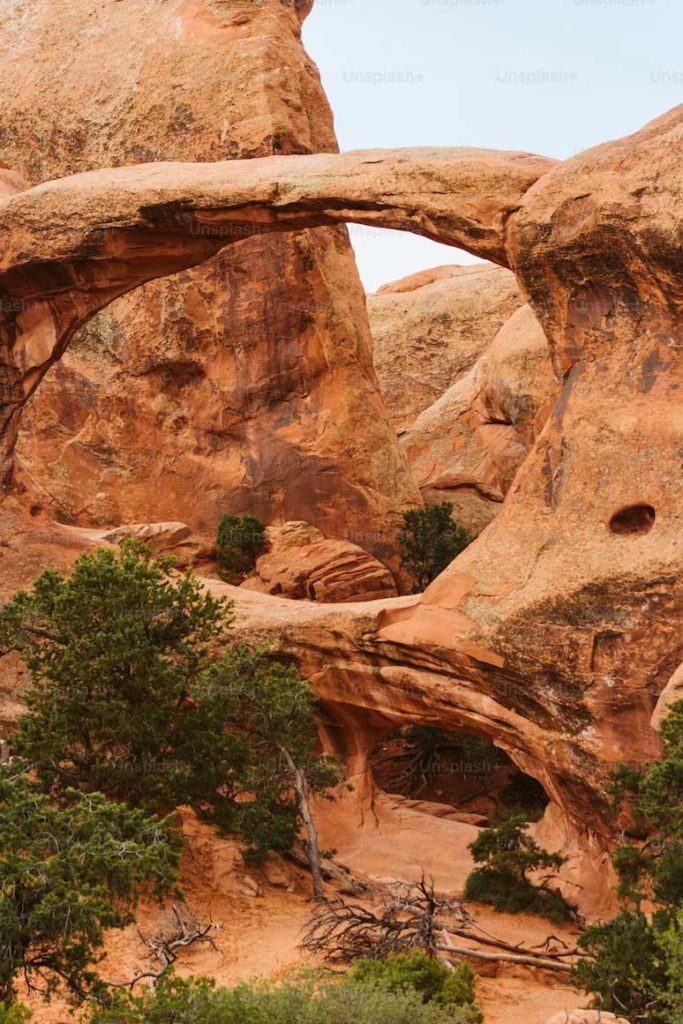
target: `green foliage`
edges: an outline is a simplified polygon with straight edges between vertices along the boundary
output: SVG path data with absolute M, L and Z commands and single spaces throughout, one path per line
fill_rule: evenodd
M 546 869 L 559 869 L 566 860 L 558 854 L 551 854 L 541 848 L 526 831 L 526 821 L 518 814 L 496 828 L 483 829 L 469 846 L 475 863 L 486 864 L 490 869 L 503 872 L 518 878 L 524 878 L 527 871 Z
M 656 937 L 662 959 L 666 967 L 666 980 L 664 985 L 660 985 L 658 993 L 662 1003 L 668 1024 L 683 1024 L 683 910 L 679 910 L 674 919 L 670 920 L 666 929 L 656 933 Z
M 653 1020 L 667 1020 L 655 1014 L 651 1016 L 649 1011 L 658 991 L 667 984 L 666 969 L 662 962 L 661 952 L 656 936 L 660 926 L 652 924 L 642 912 L 623 911 L 607 924 L 590 927 L 580 938 L 579 945 L 589 956 L 578 961 L 574 969 L 574 978 L 577 985 L 585 991 L 599 994 L 599 1004 L 603 1009 L 620 1014 L 627 1013 L 636 1017 L 645 1016 Z
M 357 961 L 350 972 L 350 977 L 356 981 L 398 993 L 414 991 L 420 994 L 424 1003 L 433 1002 L 437 1005 L 447 1007 L 469 1007 L 476 1011 L 475 975 L 467 964 L 463 963 L 453 972 L 442 962 L 428 955 L 424 950 L 416 949 L 410 953 L 391 955 L 384 960 L 364 959 Z
M 511 770 L 510 777 L 498 791 L 496 803 L 496 820 L 504 821 L 515 813 L 523 813 L 527 820 L 539 820 L 548 802 L 544 789 L 538 781 L 516 769 L 508 755 L 488 738 L 466 733 L 459 733 L 427 726 L 408 726 L 401 729 L 401 734 L 410 745 L 415 755 L 411 762 L 411 766 L 416 764 L 422 777 L 434 782 L 441 773 L 448 773 L 455 757 L 462 764 L 464 771 L 480 774 L 484 795 L 493 795 L 493 791 L 486 788 L 486 776 L 495 775 L 497 769 L 508 766 Z
M 217 540 L 217 562 L 221 570 L 228 576 L 245 576 L 254 569 L 257 558 L 268 548 L 264 525 L 259 519 L 249 514 L 242 516 L 227 514 L 222 519 L 218 527 Z
M 672 705 L 667 717 L 662 724 L 663 758 L 640 771 L 623 766 L 612 776 L 611 789 L 614 805 L 618 808 L 628 804 L 637 824 L 637 830 L 647 836 L 647 843 L 627 843 L 616 850 L 614 862 L 620 881 L 618 893 L 627 904 L 637 908 L 645 898 L 674 911 L 683 901 L 683 701 Z
M 516 770 L 501 788 L 499 796 L 502 803 L 504 812 L 500 817 L 506 817 L 513 813 L 519 813 L 528 821 L 538 821 L 543 815 L 548 803 L 548 798 L 540 782 L 534 778 Z
M 526 912 L 544 917 L 556 924 L 562 924 L 571 917 L 572 910 L 561 895 L 548 887 L 536 885 L 526 878 L 522 879 L 486 868 L 482 868 L 472 871 L 466 882 L 465 895 L 467 899 L 488 904 L 497 910 L 513 914 Z
M 323 981 L 311 977 L 276 985 L 266 983 L 244 984 L 230 990 L 217 987 L 207 979 L 183 981 L 171 975 L 162 980 L 154 993 L 147 992 L 137 997 L 120 996 L 112 1007 L 96 1010 L 89 1024 L 168 1024 L 173 1021 L 189 1024 L 319 1024 L 455 1024 L 477 1024 L 481 1019 L 478 1009 L 470 1007 L 439 1006 L 435 1001 L 426 1004 L 417 990 L 393 991 L 370 983 L 360 982 L 348 977 Z
M 189 571 L 175 580 L 168 577 L 172 562 L 167 559 L 154 560 L 146 548 L 128 543 L 120 551 L 102 550 L 79 557 L 68 579 L 49 571 L 37 578 L 31 592 L 19 592 L 0 613 L 0 642 L 20 650 L 30 671 L 31 685 L 25 698 L 30 714 L 23 717 L 12 747 L 36 769 L 45 788 L 58 791 L 70 786 L 84 786 L 136 806 L 145 804 L 164 811 L 175 807 L 191 784 L 182 753 L 189 743 L 186 728 L 191 691 L 198 677 L 212 664 L 211 646 L 224 638 L 230 617 L 228 605 L 209 596 Z
M 444 754 L 454 750 L 461 760 L 470 763 L 478 763 L 488 765 L 492 768 L 509 763 L 507 755 L 488 738 L 466 733 L 458 733 L 429 726 L 409 726 L 402 729 L 402 734 L 418 752 L 423 765 L 441 761 Z
M 421 592 L 437 577 L 470 542 L 471 538 L 465 529 L 454 522 L 452 518 L 452 507 L 448 501 L 438 504 L 433 504 L 421 509 L 411 509 L 403 514 L 402 530 L 397 539 L 402 546 L 401 566 L 414 578 L 416 592 Z
M 92 967 L 97 963 L 105 929 L 122 927 L 129 922 L 139 889 L 159 898 L 176 888 L 181 842 L 170 820 L 151 819 L 141 811 L 112 803 L 100 794 L 67 793 L 71 803 L 65 808 L 57 807 L 25 777 L 5 768 L 0 769 L 0 999 L 10 1004 L 15 996 L 14 985 L 18 975 L 48 996 L 62 983 L 77 1001 L 102 988 Z M 15 1024 L 22 1020 L 22 1009 L 11 1008 L 0 1019 Z
M 626 843 L 616 850 L 613 859 L 619 879 L 618 894 L 625 905 L 620 914 L 607 924 L 589 927 L 578 942 L 589 956 L 575 966 L 574 977 L 577 986 L 595 995 L 596 1005 L 633 1018 L 645 1018 L 655 1024 L 683 1024 L 683 702 L 673 705 L 662 727 L 664 758 L 639 770 L 623 766 L 613 775 L 611 787 L 615 807 L 629 805 L 636 824 L 634 832 L 644 838 Z M 640 907 L 646 899 L 657 909 L 649 918 Z
M 555 923 L 566 921 L 571 915 L 571 908 L 560 894 L 550 889 L 546 881 L 536 884 L 527 878 L 527 871 L 558 870 L 566 860 L 562 856 L 544 851 L 527 832 L 523 815 L 515 815 L 498 827 L 483 829 L 469 847 L 475 862 L 484 866 L 473 871 L 467 879 L 465 891 L 466 898 L 491 904 L 495 909 L 515 913 L 525 911 L 542 915 Z
M 106 549 L 79 557 L 69 579 L 48 571 L 38 579 L 30 593 L 19 593 L 0 613 L 0 642 L 22 651 L 32 680 L 26 699 L 30 713 L 21 719 L 14 750 L 31 766 L 43 788 L 61 798 L 69 787 L 104 792 L 108 797 L 163 814 L 180 805 L 190 805 L 202 819 L 244 836 L 257 852 L 289 849 L 299 826 L 299 808 L 292 790 L 292 760 L 306 775 L 313 790 L 323 789 L 338 778 L 328 761 L 316 755 L 315 697 L 295 668 L 277 663 L 264 651 L 226 648 L 231 607 L 205 593 L 191 572 L 170 579 L 170 561 L 153 559 L 147 549 L 128 544 L 117 553 Z
M 231 737 L 249 749 L 249 758 L 235 802 L 230 804 L 216 800 L 207 808 L 196 802 L 199 814 L 228 831 L 238 831 L 245 837 L 257 855 L 273 850 L 289 850 L 300 825 L 299 808 L 293 790 L 293 767 L 304 775 L 311 791 L 323 793 L 340 780 L 340 771 L 335 761 L 317 753 L 316 699 L 310 687 L 300 676 L 296 667 L 271 659 L 266 649 L 254 649 L 241 645 L 229 651 L 202 677 L 196 689 L 197 710 L 203 717 L 194 727 L 219 732 L 229 723 Z M 219 786 L 223 775 L 219 772 L 214 782 Z
M 31 1013 L 27 1007 L 17 1002 L 6 1002 L 0 1005 L 0 1024 L 26 1024 L 33 1019 Z

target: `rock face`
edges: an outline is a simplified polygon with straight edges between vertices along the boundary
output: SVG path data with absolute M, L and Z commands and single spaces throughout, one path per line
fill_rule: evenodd
M 368 542 L 383 556 L 388 543 L 380 537 L 401 509 L 420 501 L 392 435 L 374 378 L 364 298 L 344 227 L 262 238 L 247 226 L 234 228 L 237 246 L 196 269 L 150 284 L 112 304 L 75 336 L 71 350 L 32 402 L 20 446 L 23 482 L 36 501 L 65 521 L 88 526 L 179 518 L 208 539 L 223 513 L 250 511 L 269 523 L 304 516 L 329 534 Z M 0 60 L 6 69 L 0 115 L 0 157 L 34 183 L 97 168 L 162 160 L 216 160 L 336 149 L 331 114 L 315 67 L 300 44 L 301 21 L 311 4 L 284 0 L 147 0 L 143 3 L 72 4 L 69 0 L 41 0 L 28 6 L 0 0 Z
M 471 369 L 456 380 L 435 403 L 421 413 L 400 439 L 411 469 L 426 502 L 450 500 L 455 518 L 475 537 L 497 514 L 517 472 L 544 424 L 552 404 L 560 390 L 552 368 L 548 341 L 531 308 L 527 305 L 520 308 L 506 321 Z
M 270 549 L 256 560 L 256 573 L 241 585 L 245 588 L 298 600 L 311 600 L 334 603 L 353 601 L 367 601 L 396 596 L 396 586 L 392 575 L 387 568 L 361 548 L 346 541 L 325 538 L 318 529 L 305 522 L 289 522 L 280 527 L 269 527 L 266 531 Z
M 651 722 L 653 728 L 660 730 L 663 721 L 668 715 L 671 705 L 683 700 L 683 663 L 681 663 L 674 672 L 661 693 L 653 714 Z
M 148 544 L 156 551 L 166 551 L 172 549 L 189 538 L 191 531 L 187 525 L 179 522 L 165 523 L 129 524 L 106 533 L 102 536 L 102 540 L 111 544 L 119 544 L 128 539 L 135 540 Z
M 469 370 L 490 343 L 501 326 L 522 303 L 514 276 L 505 269 L 488 264 L 471 266 L 446 266 L 423 272 L 383 287 L 367 298 L 373 344 L 373 360 L 382 393 L 393 424 L 400 434 L 410 428 L 418 414 L 434 403 L 465 371 Z
M 604 785 L 616 763 L 656 757 L 660 740 L 649 723 L 659 695 L 681 661 L 681 369 L 678 352 L 683 312 L 683 244 L 676 213 L 683 203 L 683 108 L 678 108 L 628 138 L 607 144 L 558 165 L 533 156 L 472 150 L 414 150 L 274 158 L 199 166 L 176 164 L 128 168 L 50 183 L 0 201 L 0 287 L 7 298 L 25 303 L 22 313 L 0 324 L 0 386 L 6 395 L 3 457 L 9 477 L 14 433 L 24 398 L 68 344 L 74 328 L 114 296 L 152 277 L 199 261 L 226 243 L 226 234 L 198 241 L 197 226 L 270 232 L 349 220 L 414 230 L 512 267 L 547 338 L 560 393 L 509 489 L 498 517 L 421 597 L 338 606 L 300 604 L 252 594 L 250 635 L 273 632 L 298 657 L 328 707 L 328 732 L 356 765 L 396 723 L 420 721 L 487 735 L 505 749 L 519 767 L 542 782 L 551 801 L 545 820 L 556 840 L 590 855 L 596 891 L 613 827 Z

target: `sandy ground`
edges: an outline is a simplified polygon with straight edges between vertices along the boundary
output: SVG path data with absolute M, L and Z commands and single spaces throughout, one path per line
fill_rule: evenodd
M 259 871 L 245 866 L 237 844 L 228 839 L 217 839 L 209 829 L 190 818 L 185 822 L 190 841 L 183 868 L 183 887 L 187 901 L 202 920 L 215 922 L 215 948 L 207 944 L 196 946 L 182 954 L 177 966 L 179 975 L 207 975 L 226 985 L 253 978 L 280 977 L 305 962 L 297 946 L 310 911 L 309 894 L 310 881 L 306 873 L 280 860 Z M 403 813 L 395 815 L 381 802 L 359 821 L 351 806 L 329 805 L 323 819 L 335 814 L 338 861 L 375 878 L 416 878 L 424 866 L 444 891 L 458 892 L 471 866 L 466 849 L 474 831 L 471 826 L 451 822 L 449 834 L 451 856 L 447 865 L 443 859 L 444 844 L 434 842 L 434 819 Z M 557 976 L 522 966 L 471 962 L 479 977 L 478 990 L 488 1024 L 543 1024 L 555 1012 L 581 1005 L 581 996 Z M 113 981 L 127 980 L 150 966 L 149 953 L 142 940 L 170 926 L 172 908 L 142 905 L 136 926 L 112 935 L 102 973 Z M 499 915 L 484 906 L 469 905 L 481 927 L 510 942 L 534 945 L 552 932 L 573 944 L 576 934 L 570 929 L 559 929 L 536 917 Z M 74 1020 L 68 1010 L 56 1001 L 49 1005 L 31 1001 L 38 1023 L 65 1024 Z M 322 820 L 323 841 L 332 821 Z M 446 823 L 436 821 L 439 834 Z

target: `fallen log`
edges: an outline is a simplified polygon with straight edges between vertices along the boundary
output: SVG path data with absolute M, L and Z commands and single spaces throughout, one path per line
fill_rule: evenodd
M 556 972 L 567 974 L 571 973 L 571 966 L 566 964 L 526 955 L 507 953 L 492 953 L 466 947 L 456 946 L 450 939 L 448 935 L 444 934 L 444 945 L 437 945 L 438 952 L 460 958 L 464 956 L 489 961 L 516 963 Z

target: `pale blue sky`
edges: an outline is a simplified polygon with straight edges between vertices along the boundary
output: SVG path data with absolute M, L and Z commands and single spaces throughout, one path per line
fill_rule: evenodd
M 319 66 L 333 108 L 341 149 L 425 145 L 467 145 L 532 151 L 563 158 L 605 140 L 630 133 L 683 100 L 683 0 L 317 0 L 303 32 L 307 48 Z M 351 226 L 361 274 L 368 290 L 419 269 L 449 262 L 472 262 L 469 256 L 414 236 Z

